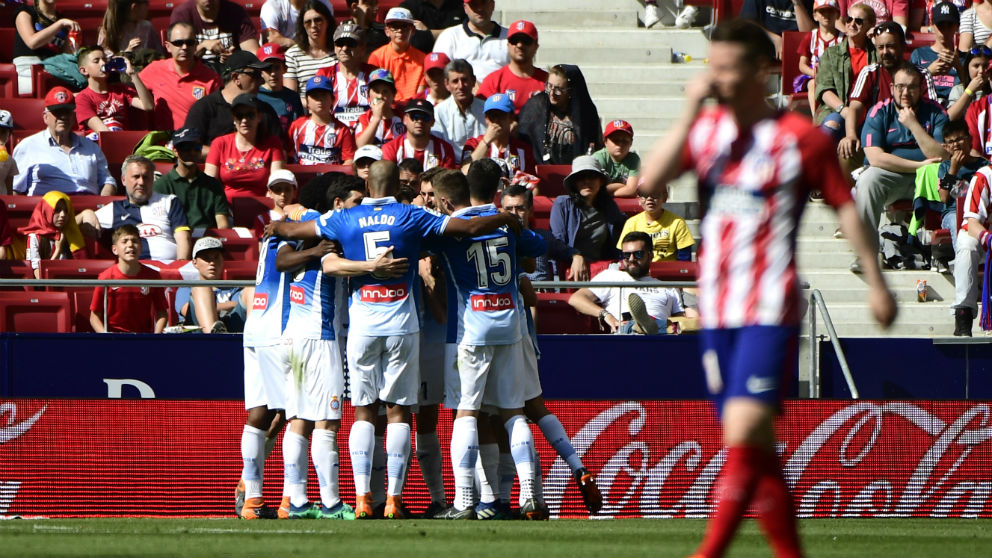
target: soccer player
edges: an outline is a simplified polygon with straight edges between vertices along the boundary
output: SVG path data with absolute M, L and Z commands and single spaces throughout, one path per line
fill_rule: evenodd
M 410 406 L 416 403 L 419 387 L 419 321 L 415 298 L 411 296 L 416 269 L 411 268 L 401 277 L 393 279 L 360 274 L 350 280 L 349 326 L 347 353 L 355 420 L 348 438 L 356 489 L 356 519 L 370 519 L 373 514 L 370 487 L 371 458 L 374 444 L 374 425 L 380 402 L 386 404 L 387 420 L 386 443 L 388 483 L 385 518 L 404 519 L 401 495 L 410 448 Z M 450 220 L 415 206 L 398 203 L 393 196 L 400 189 L 396 163 L 379 161 L 370 166 L 369 196 L 356 208 L 326 214 L 313 223 L 271 223 L 266 232 L 289 238 L 308 239 L 322 236 L 340 243 L 347 261 L 372 261 L 392 250 L 393 257 L 414 261 L 419 257 L 423 241 L 443 235 L 476 236 L 505 225 L 519 231 L 519 221 L 496 215 L 469 220 Z
M 880 272 L 871 245 L 863 230 L 829 138 L 799 114 L 774 110 L 765 101 L 765 84 L 775 60 L 775 48 L 761 27 L 738 19 L 719 23 L 713 32 L 707 69 L 686 87 L 686 108 L 680 120 L 653 151 L 643 168 L 646 186 L 656 191 L 686 170 L 696 171 L 702 203 L 707 209 L 701 228 L 703 243 L 699 258 L 699 312 L 703 329 L 700 341 L 707 384 L 716 402 L 723 427 L 723 442 L 728 448 L 718 492 L 721 496 L 696 556 L 711 557 L 723 555 L 749 505 L 753 502 L 776 557 L 802 555 L 791 497 L 776 456 L 773 423 L 797 358 L 800 303 L 794 249 L 802 206 L 811 190 L 819 190 L 837 212 L 842 230 L 860 256 L 869 288 L 869 307 L 882 328 L 892 324 L 897 308 Z M 715 97 L 718 105 L 703 107 L 708 97 Z
M 299 163 L 306 165 L 326 164 L 351 165 L 355 156 L 356 146 L 354 136 L 350 128 L 335 118 L 333 111 L 334 105 L 334 90 L 329 79 L 321 76 L 315 76 L 306 83 L 306 102 L 310 115 L 298 118 L 290 125 L 288 134 Z

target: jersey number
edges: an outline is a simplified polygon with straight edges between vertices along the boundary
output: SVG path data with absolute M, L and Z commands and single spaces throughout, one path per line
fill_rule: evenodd
M 390 239 L 390 231 L 363 232 L 366 260 L 374 260 L 387 250 L 388 246 L 380 246 L 379 243 L 388 243 Z
M 498 249 L 509 245 L 509 240 L 505 237 L 499 237 L 481 242 L 476 242 L 470 245 L 466 252 L 467 259 L 474 262 L 476 268 L 478 285 L 480 289 L 489 288 L 490 279 L 497 286 L 506 285 L 511 279 L 511 269 L 512 263 L 509 253 L 499 252 Z

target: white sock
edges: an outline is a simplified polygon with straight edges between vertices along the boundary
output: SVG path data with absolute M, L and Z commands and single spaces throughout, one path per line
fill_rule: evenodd
M 505 422 L 505 427 L 510 436 L 511 454 L 515 463 L 520 486 L 520 498 L 524 501 L 534 498 L 533 486 L 534 482 L 534 472 L 532 458 L 534 444 L 531 431 L 523 415 L 515 415 Z
M 584 467 L 583 463 L 573 446 L 572 443 L 559 419 L 553 414 L 549 414 L 541 418 L 537 423 L 545 438 L 557 453 L 561 457 L 567 462 L 573 472 L 574 472 Z
M 245 424 L 241 441 L 241 450 L 243 462 L 242 480 L 244 481 L 246 498 L 258 498 L 262 496 L 262 481 L 264 473 L 264 463 L 265 431 Z
M 402 492 L 406 470 L 411 448 L 410 439 L 411 428 L 409 424 L 403 422 L 387 424 L 386 433 L 386 461 L 388 476 L 388 484 L 387 495 L 392 496 L 399 496 Z
M 474 480 L 479 451 L 477 421 L 476 417 L 466 416 L 454 420 L 452 430 L 450 452 L 456 491 L 454 505 L 458 510 L 465 510 L 472 507 L 474 502 Z
M 336 440 L 336 432 L 318 428 L 312 432 L 311 452 L 314 465 L 317 472 L 320 488 L 320 497 L 322 505 L 328 508 L 332 508 L 340 502 L 338 478 L 339 472 L 339 458 Z
M 373 505 L 375 507 L 385 502 L 386 468 L 387 459 L 384 449 L 384 436 L 375 436 L 372 458 L 371 481 L 371 489 Z
M 306 493 L 306 468 L 301 469 L 299 465 L 301 460 L 306 458 L 308 440 L 304 436 L 287 430 L 283 437 L 283 450 L 285 486 L 287 490 L 284 494 L 289 496 L 292 505 L 297 507 L 305 505 L 308 501 Z
M 498 444 L 493 443 L 479 445 L 479 457 L 477 461 L 477 473 L 480 489 L 480 501 L 484 503 L 493 503 L 496 499 L 494 488 L 498 486 L 498 480 L 499 451 Z
M 416 455 L 423 479 L 428 488 L 432 502 L 446 502 L 442 469 L 442 455 L 437 433 L 433 432 L 429 434 L 416 434 Z
M 499 487 L 499 500 L 503 502 L 509 502 L 510 500 L 513 486 L 516 476 L 515 464 L 511 454 L 501 452 L 499 455 L 498 467 Z
M 355 421 L 351 428 L 349 438 L 349 448 L 352 465 L 356 494 L 361 495 L 368 493 L 370 489 L 370 481 L 374 440 L 374 424 L 364 421 Z

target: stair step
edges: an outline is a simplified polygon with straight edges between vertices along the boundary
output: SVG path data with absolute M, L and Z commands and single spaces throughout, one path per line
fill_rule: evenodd
M 588 28 L 598 29 L 606 27 L 636 29 L 638 25 L 638 10 L 630 9 L 609 10 L 598 7 L 587 9 L 570 9 L 566 11 L 554 11 L 527 9 L 526 10 L 508 9 L 500 6 L 501 14 L 501 21 L 508 24 L 518 20 L 528 20 L 535 24 L 542 35 L 547 33 L 546 29 L 563 28 Z M 576 57 L 576 61 L 584 60 Z
M 535 58 L 535 64 L 540 67 L 551 66 L 561 63 L 573 64 L 582 60 L 586 65 L 595 64 L 605 65 L 612 62 L 637 63 L 657 65 L 672 65 L 672 47 L 660 44 L 652 47 L 622 47 L 612 48 L 586 47 L 541 47 Z M 633 73 L 627 76 L 633 80 L 637 74 Z M 585 76 L 585 65 L 579 65 L 582 70 Z

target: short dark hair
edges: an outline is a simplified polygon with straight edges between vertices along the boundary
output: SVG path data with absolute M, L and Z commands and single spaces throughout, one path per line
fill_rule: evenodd
M 334 201 L 338 199 L 346 200 L 351 196 L 351 192 L 355 191 L 366 194 L 366 185 L 364 180 L 356 176 L 347 174 L 343 174 L 332 182 L 331 186 L 326 192 L 328 205 L 328 209 L 333 209 Z
M 398 165 L 399 171 L 406 171 L 415 174 L 419 175 L 424 172 L 423 167 L 423 163 L 417 159 L 411 158 L 404 158 Z
M 419 179 L 422 182 L 427 182 L 433 184 L 433 182 L 440 173 L 448 169 L 440 166 L 436 166 L 421 173 Z
M 886 33 L 894 35 L 896 39 L 896 44 L 905 48 L 906 39 L 904 30 L 900 24 L 894 21 L 887 21 L 878 24 L 873 30 L 871 36 L 876 37 Z
M 301 205 L 307 208 L 323 213 L 327 211 L 331 208 L 328 204 L 329 189 L 336 179 L 345 174 L 338 172 L 328 172 L 316 176 L 303 185 L 299 192 L 298 200 Z
M 501 197 L 501 203 L 507 197 L 524 197 L 528 208 L 533 208 L 533 192 L 525 187 L 518 184 L 515 185 L 512 185 L 503 190 Z
M 633 231 L 626 234 L 621 240 L 621 244 L 632 242 L 643 242 L 646 250 L 653 250 L 653 242 L 650 236 L 646 232 L 640 231 Z
M 893 79 L 897 73 L 902 72 L 907 73 L 918 78 L 922 81 L 923 80 L 923 76 L 920 70 L 916 65 L 909 61 L 903 61 L 897 65 L 895 69 L 892 73 Z
M 439 173 L 434 179 L 432 183 L 435 190 L 435 196 L 447 198 L 454 205 L 464 206 L 470 203 L 469 192 L 469 182 L 465 175 L 459 171 L 446 169 L 445 172 Z
M 711 42 L 729 42 L 741 44 L 745 49 L 745 59 L 759 62 L 763 61 L 769 63 L 776 60 L 775 49 L 774 45 L 763 28 L 752 21 L 741 19 L 731 19 L 720 22 L 713 31 L 711 38 Z
M 489 157 L 472 161 L 469 167 L 467 175 L 470 195 L 473 200 L 485 200 L 490 202 L 495 199 L 497 193 L 504 173 L 499 165 Z
M 86 56 L 95 51 L 104 52 L 103 47 L 96 45 L 89 45 L 81 48 L 76 54 L 77 58 L 77 62 L 80 66 L 85 63 L 84 60 Z
M 963 134 L 970 137 L 970 129 L 967 123 L 964 119 L 959 120 L 953 120 L 944 125 L 942 132 L 942 136 L 945 138 L 952 134 Z
M 112 244 L 116 244 L 119 239 L 124 236 L 133 236 L 140 239 L 141 237 L 139 229 L 135 225 L 129 224 L 125 224 L 116 228 L 113 233 L 111 240 Z

